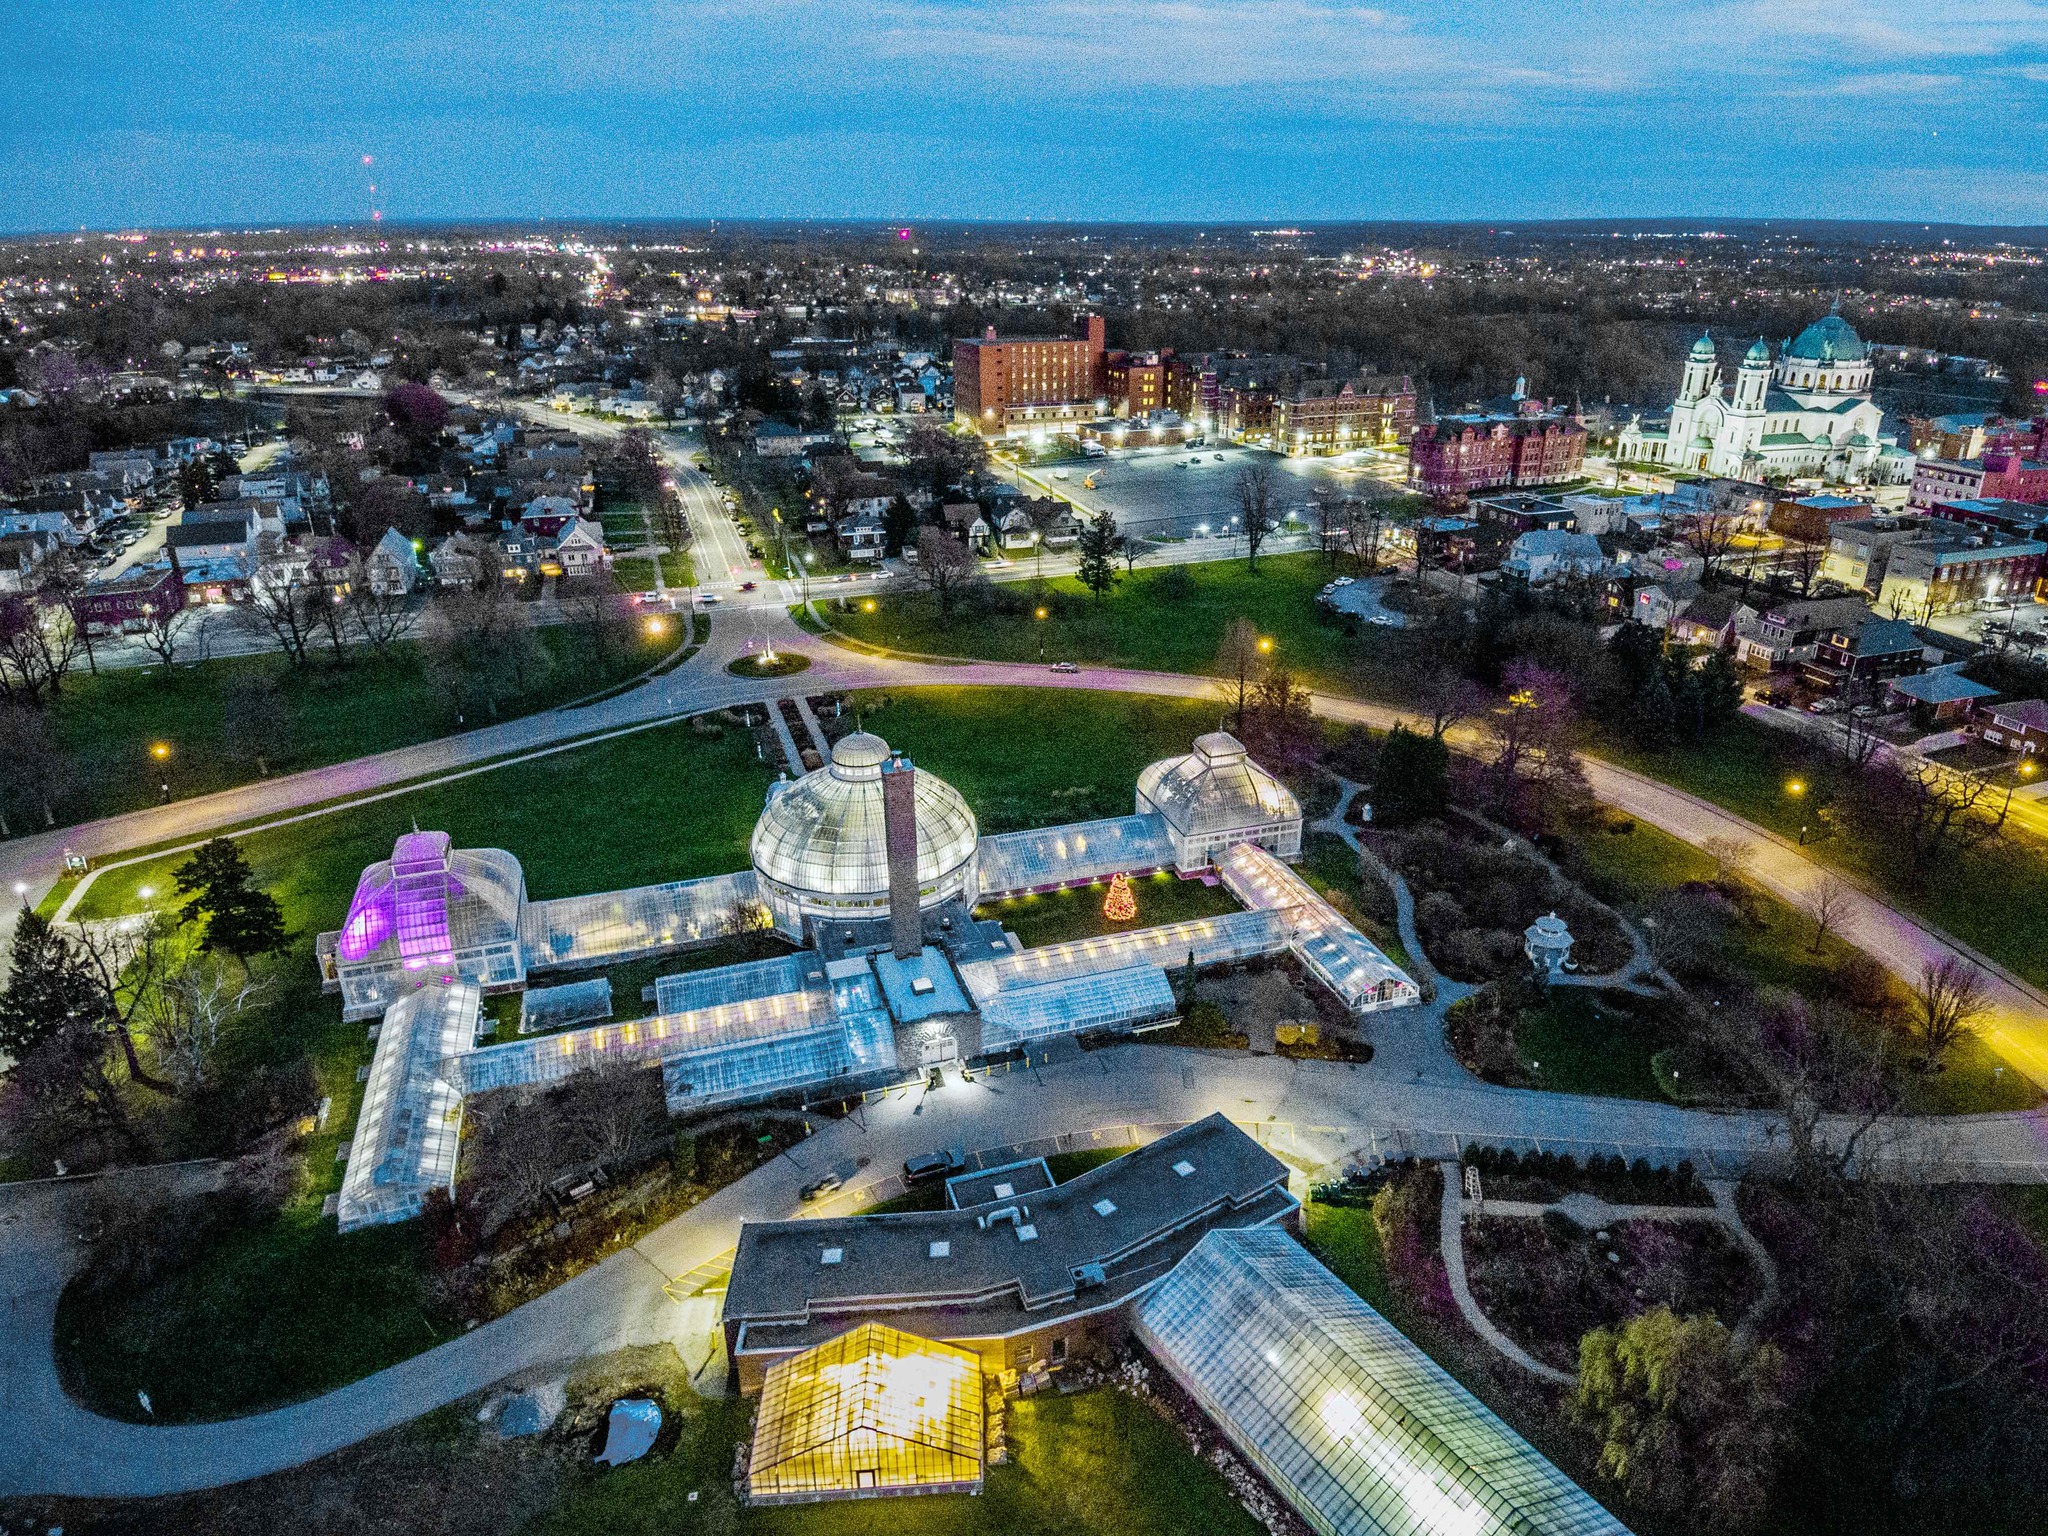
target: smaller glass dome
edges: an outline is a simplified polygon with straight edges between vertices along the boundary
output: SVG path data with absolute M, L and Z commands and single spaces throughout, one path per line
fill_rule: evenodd
M 1140 800 L 1158 813 L 1184 838 L 1263 826 L 1301 817 L 1299 803 L 1283 783 L 1250 759 L 1246 748 L 1232 734 L 1216 732 L 1198 737 L 1189 755 L 1157 761 L 1141 771 L 1137 787 Z

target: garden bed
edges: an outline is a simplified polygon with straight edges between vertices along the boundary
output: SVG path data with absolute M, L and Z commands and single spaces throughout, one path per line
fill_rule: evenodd
M 1474 1295 L 1486 1317 L 1539 1360 L 1568 1371 L 1577 1368 L 1580 1339 L 1593 1328 L 1612 1327 L 1662 1304 L 1680 1315 L 1711 1313 L 1732 1327 L 1757 1299 L 1760 1281 L 1749 1258 L 1720 1223 L 1713 1221 L 1625 1221 L 1599 1232 L 1584 1231 L 1557 1213 L 1541 1218 L 1485 1216 L 1467 1223 L 1464 1235 L 1466 1272 Z

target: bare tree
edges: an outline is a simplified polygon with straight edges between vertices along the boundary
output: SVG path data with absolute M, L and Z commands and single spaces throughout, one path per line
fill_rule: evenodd
M 1933 1071 L 1943 1055 L 1961 1038 L 1974 1032 L 1975 1025 L 1991 1011 L 1988 978 L 1974 965 L 1957 955 L 1925 963 L 1914 991 L 1914 1011 L 1909 1025 L 1921 1050 L 1922 1070 Z
M 613 1167 L 631 1156 L 661 1118 L 663 1106 L 657 1069 L 647 1063 L 608 1059 L 563 1086 L 560 1105 L 570 1144 L 600 1167 Z
M 32 594 L 0 596 L 0 702 L 40 705 L 61 691 L 62 680 L 82 648 L 78 628 L 64 602 L 44 602 Z
M 1431 737 L 1440 740 L 1451 727 L 1479 713 L 1487 705 L 1486 691 L 1452 667 L 1439 662 L 1431 662 L 1412 672 L 1408 691 L 1417 709 L 1429 719 Z
M 181 604 L 145 603 L 141 610 L 141 624 L 136 633 L 139 644 L 154 657 L 167 672 L 173 668 L 189 629 L 194 621 L 195 610 Z
M 325 587 L 312 573 L 308 560 L 297 551 L 284 551 L 260 560 L 249 582 L 249 597 L 233 609 L 235 622 L 255 635 L 268 638 L 295 668 L 308 661 L 309 648 L 327 615 L 323 610 L 330 605 Z
M 1253 693 L 1266 673 L 1270 642 L 1261 637 L 1249 618 L 1238 617 L 1227 626 L 1216 655 L 1215 668 L 1221 680 L 1220 691 L 1230 705 L 1233 731 L 1242 734 Z
M 377 580 L 365 557 L 352 551 L 344 573 L 348 597 L 342 613 L 349 628 L 380 655 L 387 652 L 393 644 L 409 635 L 419 622 L 420 604 L 398 584 Z
M 756 899 L 742 897 L 734 901 L 725 915 L 725 932 L 736 935 L 766 931 L 772 924 L 772 914 L 766 904 Z
M 631 644 L 633 617 L 629 599 L 619 591 L 607 573 L 599 573 L 566 578 L 558 584 L 556 601 L 565 618 L 590 645 L 600 670 L 608 674 Z
M 1346 546 L 1346 531 L 1350 513 L 1350 502 L 1332 486 L 1318 486 L 1312 495 L 1311 508 L 1320 550 L 1326 565 L 1334 566 L 1338 552 Z
M 1360 573 L 1370 575 L 1378 569 L 1386 528 L 1385 509 L 1375 500 L 1347 500 L 1344 527 L 1345 543 Z
M 132 1080 L 163 1093 L 171 1092 L 173 1085 L 151 1074 L 142 1064 L 134 1037 L 155 992 L 177 968 L 187 943 L 173 914 L 151 911 L 138 918 L 80 925 L 75 936 L 75 950 L 101 996 L 104 1027 L 120 1047 Z
M 983 580 L 979 565 L 971 551 L 943 528 L 927 527 L 920 531 L 917 542 L 916 581 L 935 599 L 941 618 L 950 617 L 954 603 L 965 589 Z
M 72 762 L 55 740 L 45 713 L 22 704 L 0 703 L 0 837 L 12 836 L 17 816 L 21 821 L 39 820 L 48 828 L 56 825 L 54 806 L 68 795 L 75 779 Z
M 1955 852 L 1983 845 L 1999 837 L 2009 805 L 2009 792 L 1979 775 L 1961 773 L 1933 761 L 1893 754 L 1873 762 L 1863 776 L 1852 808 L 1892 841 L 1900 872 L 1916 885 L 1923 883 L 1939 863 Z
M 1830 873 L 1823 875 L 1810 887 L 1801 903 L 1801 908 L 1815 927 L 1808 953 L 1819 954 L 1828 935 L 1837 929 L 1849 912 L 1854 896 L 1853 888 L 1838 876 Z
M 1686 516 L 1678 521 L 1674 530 L 1677 541 L 1697 555 L 1702 561 L 1704 579 L 1711 583 L 1719 576 L 1741 530 L 1742 518 L 1735 513 L 1716 510 L 1704 510 Z
M 270 977 L 253 973 L 218 956 L 188 955 L 142 995 L 135 1021 L 181 1092 L 191 1093 L 213 1079 L 224 1032 L 269 990 Z
M 1268 536 L 1278 525 L 1273 506 L 1274 492 L 1273 470 L 1270 463 L 1262 459 L 1239 470 L 1236 483 L 1243 533 L 1246 543 L 1248 569 L 1255 570 L 1258 554 Z
M 1734 837 L 1717 836 L 1706 839 L 1700 847 L 1715 862 L 1715 880 L 1722 882 L 1738 881 L 1746 878 L 1754 857 L 1754 847 Z
M 1853 775 L 1859 775 L 1880 755 L 1886 744 L 1869 716 L 1860 716 L 1850 709 L 1844 709 L 1839 717 L 1839 729 L 1833 734 L 1832 752 Z

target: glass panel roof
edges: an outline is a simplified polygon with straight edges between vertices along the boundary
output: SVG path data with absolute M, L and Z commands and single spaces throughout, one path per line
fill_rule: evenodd
M 754 873 L 749 870 L 697 880 L 670 883 L 527 904 L 519 927 L 530 970 L 587 965 L 706 942 L 760 925 L 760 892 Z
M 801 892 L 827 896 L 881 896 L 888 888 L 882 764 L 889 750 L 877 737 L 860 732 L 839 742 L 832 763 L 774 791 L 755 828 L 750 845 L 754 868 L 769 879 Z M 920 886 L 929 886 L 960 872 L 975 855 L 979 835 L 973 815 L 955 789 L 937 776 L 918 770 L 914 788 L 917 829 L 917 870 Z
M 873 1324 L 866 1324 L 774 1365 L 766 1374 L 748 1467 L 748 1491 L 753 1502 L 768 1503 L 979 1487 L 983 1476 L 983 1390 L 978 1358 L 972 1352 Z
M 462 1099 L 458 1087 L 443 1075 L 443 1060 L 472 1047 L 481 1007 L 479 987 L 461 981 L 449 986 L 429 985 L 398 1000 L 383 1016 L 337 1205 L 341 1231 L 416 1215 L 431 1188 L 452 1188 L 456 1171 Z
M 1339 1536 L 1627 1536 L 1626 1528 L 1282 1231 L 1268 1227 L 1211 1232 L 1139 1308 L 1135 1327 L 1146 1345 L 1318 1532 Z
M 1256 844 L 1242 843 L 1229 848 L 1217 861 L 1224 886 L 1248 908 L 1284 916 L 1290 931 L 1290 945 L 1303 963 L 1351 1007 L 1360 1009 L 1401 1006 L 1419 1002 L 1421 993 L 1411 978 L 1315 892 L 1294 868 Z
M 1191 754 L 1153 763 L 1141 771 L 1137 786 L 1139 805 L 1155 807 L 1182 836 L 1194 836 L 1262 826 L 1278 821 L 1298 820 L 1302 815 L 1298 802 L 1286 786 L 1249 758 L 1243 745 L 1227 733 L 1215 732 L 1199 737 Z
M 1117 872 L 1139 873 L 1172 865 L 1176 854 L 1164 820 L 1149 813 L 984 837 L 980 842 L 979 889 L 983 900 L 1045 886 L 1098 879 Z
M 1171 1017 L 1176 1007 L 1172 989 L 1159 965 L 1140 965 L 1012 988 L 995 994 L 982 1005 L 982 1049 L 995 1050 L 1041 1038 L 1116 1025 L 1129 1025 Z

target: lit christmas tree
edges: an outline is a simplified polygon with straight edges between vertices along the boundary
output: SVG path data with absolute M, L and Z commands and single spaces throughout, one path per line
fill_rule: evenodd
M 1137 906 L 1128 876 L 1120 872 L 1113 877 L 1103 908 L 1105 918 L 1113 922 L 1128 922 L 1137 916 Z

